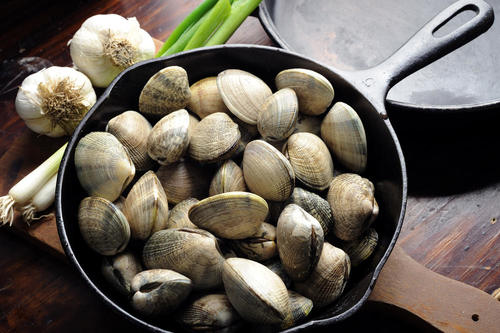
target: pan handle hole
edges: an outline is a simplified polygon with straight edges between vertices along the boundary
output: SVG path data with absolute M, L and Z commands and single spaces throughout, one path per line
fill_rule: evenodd
M 473 314 L 471 318 L 472 318 L 472 320 L 476 322 L 479 321 L 479 315 L 477 314 Z
M 476 16 L 478 14 L 472 8 L 465 7 L 456 13 L 451 17 L 442 23 L 434 29 L 432 33 L 434 37 L 439 38 L 443 37 L 452 32 L 456 30 Z

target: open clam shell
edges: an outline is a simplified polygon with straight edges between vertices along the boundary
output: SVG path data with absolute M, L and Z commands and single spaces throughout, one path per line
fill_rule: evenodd
M 111 257 L 103 257 L 103 261 L 101 266 L 101 270 L 104 277 L 114 288 L 122 294 L 127 296 L 131 294 L 132 290 L 131 283 L 135 275 L 142 271 L 142 266 L 140 262 L 132 252 L 123 252 Z
M 235 162 L 231 160 L 226 160 L 221 166 L 215 174 L 211 182 L 209 190 L 209 195 L 212 196 L 218 194 L 227 192 L 240 191 L 246 191 L 246 185 L 244 179 L 242 170 Z
M 298 103 L 296 94 L 291 88 L 284 88 L 275 93 L 267 99 L 263 106 L 263 110 L 259 115 L 257 122 L 258 131 L 266 141 L 278 141 L 283 140 L 290 136 L 295 129 L 298 117 Z
M 219 112 L 230 113 L 230 111 L 224 103 L 217 87 L 216 78 L 215 76 L 213 77 L 209 77 L 199 80 L 190 87 L 191 93 L 191 97 L 187 107 L 191 111 L 198 115 L 201 119 L 213 113 Z
M 276 229 L 273 225 L 263 222 L 258 231 L 251 237 L 244 239 L 231 241 L 231 244 L 238 255 L 253 260 L 261 262 L 271 259 L 278 254 L 276 243 Z

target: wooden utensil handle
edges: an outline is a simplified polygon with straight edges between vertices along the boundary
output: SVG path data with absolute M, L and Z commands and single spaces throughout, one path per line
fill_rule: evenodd
M 400 246 L 396 245 L 380 274 L 369 300 L 373 302 L 381 302 L 399 307 L 416 315 L 442 331 L 475 332 L 493 332 L 498 331 L 500 324 L 500 303 L 490 295 L 474 287 L 445 277 L 426 268 L 408 256 Z

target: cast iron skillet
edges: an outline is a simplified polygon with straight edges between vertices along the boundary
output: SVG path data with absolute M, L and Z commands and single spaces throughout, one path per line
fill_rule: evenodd
M 171 317 L 160 320 L 151 320 L 138 315 L 125 300 L 110 288 L 100 275 L 101 258 L 87 247 L 80 235 L 77 222 L 78 205 L 86 195 L 77 180 L 74 165 L 74 149 L 80 138 L 92 131 L 103 131 L 108 120 L 123 111 L 137 108 L 139 94 L 146 81 L 155 73 L 166 66 L 177 65 L 186 69 L 191 83 L 226 69 L 237 68 L 249 71 L 263 79 L 275 90 L 273 82 L 276 74 L 283 69 L 298 67 L 308 68 L 323 74 L 335 88 L 335 101 L 345 101 L 356 109 L 366 129 L 368 145 L 368 166 L 365 175 L 374 182 L 381 213 L 375 225 L 380 237 L 380 243 L 375 254 L 351 278 L 344 293 L 336 303 L 320 311 L 315 311 L 306 322 L 288 331 L 295 331 L 306 327 L 327 325 L 343 320 L 358 310 L 368 297 L 380 271 L 387 259 L 397 239 L 402 223 L 406 205 L 407 185 L 405 164 L 398 140 L 386 115 L 384 100 L 389 87 L 408 75 L 445 54 L 454 50 L 487 30 L 492 25 L 493 15 L 491 7 L 481 0 L 457 2 L 436 16 L 391 57 L 379 66 L 362 72 L 342 72 L 328 67 L 306 57 L 276 48 L 245 45 L 227 45 L 207 48 L 181 53 L 175 56 L 145 61 L 135 65 L 126 70 L 115 79 L 84 118 L 71 138 L 61 163 L 59 171 L 56 192 L 56 216 L 59 235 L 66 254 L 84 280 L 101 299 L 124 317 L 145 329 L 161 332 L 178 329 Z M 431 33 L 463 9 L 472 9 L 478 14 L 464 25 L 443 38 L 435 38 Z

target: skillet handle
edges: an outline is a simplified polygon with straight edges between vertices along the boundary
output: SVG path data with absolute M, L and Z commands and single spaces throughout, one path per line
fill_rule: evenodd
M 478 289 L 464 283 L 447 278 L 426 268 L 408 256 L 402 248 L 397 243 L 381 272 L 369 299 L 372 305 L 376 306 L 380 303 L 388 304 L 405 310 L 419 317 L 436 328 L 443 331 L 478 332 L 493 332 L 497 330 L 500 311 L 500 302 L 490 295 Z

